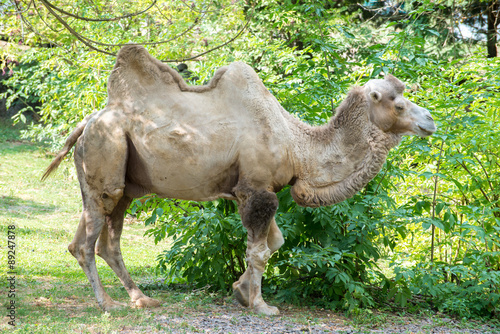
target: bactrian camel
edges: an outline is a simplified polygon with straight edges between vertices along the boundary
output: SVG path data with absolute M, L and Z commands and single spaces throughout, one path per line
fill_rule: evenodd
M 326 125 L 314 127 L 304 123 L 289 114 L 266 88 L 252 68 L 240 62 L 219 69 L 209 83 L 203 86 L 188 86 L 176 71 L 154 58 L 141 46 L 128 45 L 121 48 L 108 82 L 108 102 L 105 108 L 86 117 L 69 136 L 63 148 L 48 168 L 44 177 L 51 173 L 75 144 L 74 158 L 83 200 L 83 212 L 74 238 L 68 247 L 88 277 L 100 307 L 105 310 L 126 306 L 111 299 L 105 291 L 96 270 L 95 254 L 101 256 L 114 271 L 126 289 L 135 307 L 156 307 L 159 302 L 144 295 L 131 278 L 125 266 L 120 249 L 120 240 L 125 212 L 134 198 L 153 193 L 161 197 L 200 201 L 208 201 L 222 198 L 236 201 L 242 222 L 248 233 L 246 257 L 247 269 L 233 286 L 235 298 L 243 305 L 258 313 L 273 315 L 280 313 L 277 308 L 266 304 L 261 295 L 262 276 L 269 257 L 283 244 L 284 239 L 274 219 L 278 204 L 276 192 L 290 184 L 292 197 L 300 206 L 314 207 L 331 205 L 351 197 L 366 185 L 381 169 L 390 149 L 399 143 L 403 135 L 429 136 L 437 130 L 428 110 L 419 107 L 403 97 L 405 85 L 393 76 L 368 81 L 364 86 L 352 88 L 338 108 L 335 115 Z

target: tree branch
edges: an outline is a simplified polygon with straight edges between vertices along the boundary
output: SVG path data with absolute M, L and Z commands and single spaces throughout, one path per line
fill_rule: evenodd
M 484 166 L 481 162 L 471 150 L 471 152 L 472 156 L 476 159 L 481 167 L 482 168 L 487 180 L 491 190 L 494 191 L 494 188 L 492 184 L 489 176 Z
M 160 60 L 163 62 L 182 62 L 192 60 L 223 47 L 229 44 L 238 38 L 243 32 L 247 27 L 251 21 L 247 21 L 246 23 L 240 31 L 232 38 L 228 41 L 213 48 L 209 50 L 196 55 L 191 57 L 187 58 L 172 60 Z
M 64 27 L 73 35 L 80 41 L 87 46 L 92 50 L 116 57 L 116 53 L 112 53 L 105 50 L 99 49 L 93 46 L 93 45 L 86 41 L 84 37 L 79 34 L 67 24 L 67 22 L 60 17 L 48 4 L 46 0 L 41 0 L 42 3 L 47 9 Z
M 30 30 L 38 36 L 48 41 L 50 43 L 48 44 L 57 45 L 58 47 L 62 47 L 61 45 L 45 36 L 45 35 L 41 33 L 24 17 L 23 12 L 26 10 L 21 10 L 18 3 L 14 1 L 12 1 L 17 9 L 22 21 L 23 22 L 27 25 Z
M 56 11 L 75 18 L 90 21 L 114 21 L 122 18 L 129 17 L 143 13 L 155 5 L 156 0 L 145 10 L 129 15 L 106 20 L 86 18 L 69 13 L 53 5 L 46 0 L 41 0 L 42 3 L 53 16 L 74 36 L 81 42 L 92 50 L 112 56 L 116 56 L 116 53 L 101 49 L 95 46 L 96 45 L 115 47 L 120 47 L 127 44 L 140 45 L 155 45 L 167 43 L 184 35 L 200 23 L 200 18 L 196 18 L 195 22 L 187 29 L 174 37 L 167 40 L 156 42 L 134 43 L 118 44 L 102 43 L 88 38 L 80 34 L 71 27 Z M 172 60 L 162 60 L 162 62 L 182 62 L 192 60 L 216 50 L 229 44 L 239 37 L 247 27 L 250 21 L 248 20 L 245 25 L 241 28 L 235 36 L 226 42 L 206 51 L 191 57 Z M 204 16 L 206 12 L 201 15 Z
M 478 178 L 469 170 L 463 162 L 459 162 L 459 163 L 466 171 L 469 175 L 475 179 L 475 180 L 479 185 L 479 189 L 488 202 L 491 203 L 490 199 L 489 198 L 483 189 L 480 185 L 480 182 L 478 182 Z
M 115 21 L 126 18 L 137 16 L 146 12 L 150 9 L 156 4 L 157 0 L 153 0 L 153 2 L 145 9 L 141 11 L 116 17 L 111 18 L 107 18 L 97 19 L 84 17 L 70 13 L 60 8 L 55 6 L 46 0 L 41 0 L 41 1 L 46 7 L 48 6 L 57 11 L 65 15 L 75 18 L 79 20 L 94 22 L 104 22 Z

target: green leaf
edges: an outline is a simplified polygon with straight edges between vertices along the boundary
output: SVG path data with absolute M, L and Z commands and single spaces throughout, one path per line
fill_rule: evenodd
M 446 204 L 444 202 L 440 202 L 436 204 L 435 211 L 436 215 L 439 215 L 442 210 L 445 206 Z
M 431 219 L 431 224 L 440 229 L 444 231 L 446 230 L 445 227 L 445 226 L 441 220 L 437 218 L 433 218 L 435 219 Z

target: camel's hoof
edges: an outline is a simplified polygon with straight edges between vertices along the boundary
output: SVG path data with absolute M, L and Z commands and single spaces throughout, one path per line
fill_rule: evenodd
M 233 285 L 233 292 L 236 299 L 242 306 L 247 307 L 249 306 L 249 290 L 248 285 L 245 281 L 244 283 L 235 282 Z
M 152 308 L 160 306 L 160 302 L 157 300 L 144 296 L 134 301 L 136 307 L 141 308 Z
M 105 312 L 108 312 L 114 310 L 119 310 L 125 308 L 129 306 L 125 303 L 122 303 L 112 300 L 102 304 L 101 307 Z
M 260 314 L 268 316 L 274 316 L 279 315 L 280 312 L 279 311 L 277 307 L 266 305 L 268 304 L 264 304 L 257 307 L 255 307 L 254 312 Z

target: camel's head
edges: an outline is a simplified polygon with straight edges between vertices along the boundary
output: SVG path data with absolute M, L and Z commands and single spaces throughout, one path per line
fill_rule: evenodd
M 392 75 L 388 75 L 383 79 L 375 79 L 369 81 L 363 86 L 367 95 L 370 105 L 371 116 L 371 121 L 383 131 L 401 135 L 417 135 L 422 137 L 426 137 L 432 135 L 436 131 L 436 127 L 433 118 L 428 110 L 420 107 L 403 97 L 403 92 L 406 85 Z

